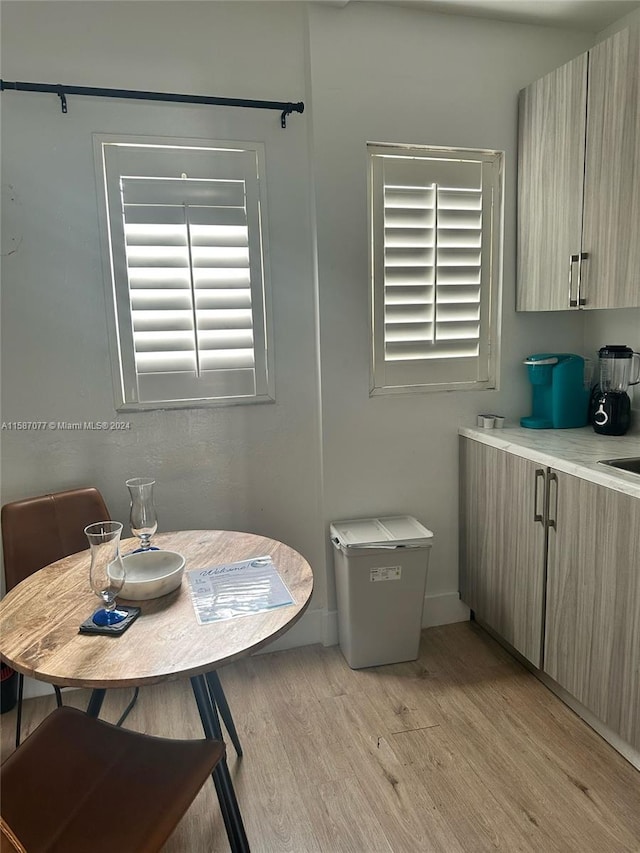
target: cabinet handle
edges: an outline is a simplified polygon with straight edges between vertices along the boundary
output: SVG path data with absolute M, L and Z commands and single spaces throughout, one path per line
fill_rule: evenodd
M 554 472 L 550 472 L 548 480 L 549 484 L 548 516 L 547 523 L 549 528 L 557 529 L 558 490 L 558 477 Z M 555 482 L 554 511 L 554 518 L 551 517 L 551 484 Z
M 573 291 L 574 269 L 575 264 L 579 262 L 580 258 L 578 254 L 570 254 L 568 281 L 568 295 L 569 307 L 577 307 L 578 305 L 577 293 L 575 299 L 573 296 Z
M 544 469 L 535 469 L 534 490 L 534 522 L 538 522 L 544 525 L 544 517 L 543 512 L 538 512 L 538 499 L 539 491 L 538 486 L 539 480 L 541 477 L 544 485 L 544 480 L 545 474 Z M 543 492 L 543 511 L 544 509 L 544 490 Z
M 582 262 L 590 257 L 587 252 L 581 252 L 578 261 L 578 271 L 577 294 L 577 302 L 578 306 L 582 306 L 586 305 L 586 296 L 582 295 L 583 280 L 582 275 Z

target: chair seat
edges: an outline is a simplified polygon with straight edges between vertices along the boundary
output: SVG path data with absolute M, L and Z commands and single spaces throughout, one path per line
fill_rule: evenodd
M 17 500 L 6 504 L 0 509 L 0 517 L 6 590 L 9 591 L 32 574 L 50 564 L 70 555 L 89 548 L 84 529 L 87 525 L 96 521 L 110 520 L 110 516 L 102 495 L 95 487 L 84 487 Z M 20 744 L 24 677 L 21 673 L 18 680 L 16 727 L 16 747 Z M 55 686 L 57 706 L 62 705 L 61 690 Z
M 1 768 L 2 798 L 2 817 L 29 853 L 112 853 L 117 850 L 133 853 L 148 853 L 160 850 L 215 767 L 225 756 L 225 744 L 214 740 L 176 740 L 155 737 L 119 728 L 70 707 L 61 707 L 52 712 L 44 721 L 4 763 Z

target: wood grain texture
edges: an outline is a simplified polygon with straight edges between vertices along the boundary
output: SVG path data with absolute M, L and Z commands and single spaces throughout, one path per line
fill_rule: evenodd
M 219 672 L 246 750 L 241 760 L 231 751 L 228 760 L 253 853 L 367 853 L 371 850 L 399 853 L 607 853 L 638 853 L 640 774 L 473 622 L 425 629 L 417 662 L 354 671 L 349 668 L 337 647 L 314 646 L 242 658 Z M 201 737 L 201 724 L 186 682 L 156 684 L 144 690 L 125 725 L 168 737 Z M 206 853 L 229 850 L 212 785 L 205 786 L 164 849 L 164 853 Z M 24 727 L 29 732 L 54 705 L 53 697 L 26 701 Z M 130 691 L 108 691 L 103 716 L 114 721 L 130 698 Z M 3 716 L 2 746 L 5 756 L 12 748 L 13 712 Z M 65 692 L 65 703 L 81 706 L 86 702 L 86 691 Z
M 590 257 L 584 264 L 586 308 L 616 308 L 640 306 L 640 25 L 622 31 L 596 45 L 590 52 L 585 187 L 584 235 L 583 244 Z
M 550 530 L 545 655 L 544 670 L 556 681 L 634 748 L 640 749 L 640 500 L 566 474 L 558 473 L 557 530 Z
M 501 450 L 461 437 L 460 442 L 460 588 L 462 599 L 478 616 L 535 666 L 541 666 L 545 553 L 545 531 L 542 524 L 534 521 L 537 464 Z M 538 480 L 538 512 L 543 513 L 544 487 Z
M 142 607 L 142 614 L 124 634 L 118 637 L 78 634 L 78 625 L 96 609 L 97 600 L 89 586 L 90 553 L 86 551 L 61 560 L 39 571 L 13 589 L 0 603 L 0 654 L 12 667 L 23 674 L 59 685 L 99 688 L 147 685 L 163 680 L 204 673 L 261 647 L 281 635 L 299 619 L 308 606 L 313 587 L 313 573 L 306 560 L 289 546 L 266 537 L 240 532 L 199 530 L 160 534 L 153 538 L 156 545 L 182 554 L 186 560 L 185 571 L 269 554 L 293 597 L 295 604 L 270 611 L 204 625 L 198 625 L 185 574 L 179 589 L 158 599 L 134 603 Z M 122 542 L 122 553 L 128 553 L 138 545 L 137 539 Z
M 585 123 L 586 117 L 587 54 L 583 54 L 522 90 L 519 99 L 518 157 L 517 291 L 516 310 L 525 311 L 563 310 L 569 308 L 569 255 L 581 252 L 581 246 Z

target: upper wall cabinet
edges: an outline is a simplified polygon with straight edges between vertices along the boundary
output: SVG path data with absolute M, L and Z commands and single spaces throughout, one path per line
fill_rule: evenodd
M 521 91 L 519 103 L 518 216 L 518 269 L 517 310 L 561 310 L 569 308 L 569 270 L 571 256 L 579 252 L 581 244 L 588 56 L 584 54 Z M 575 302 L 575 287 L 570 301 Z
M 518 219 L 518 258 L 517 309 L 523 311 L 640 307 L 640 27 L 623 30 L 520 92 L 519 106 Z
M 640 26 L 623 31 L 593 48 L 589 55 L 589 68 L 583 245 L 590 256 L 584 265 L 583 290 L 586 308 L 636 307 L 640 305 Z

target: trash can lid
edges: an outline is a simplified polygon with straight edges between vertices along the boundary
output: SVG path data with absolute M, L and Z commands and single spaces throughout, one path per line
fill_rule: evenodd
M 414 518 L 410 516 L 389 516 L 372 518 L 355 519 L 333 522 L 330 526 L 332 539 L 345 548 L 383 547 L 397 547 L 402 545 L 429 546 L 434 534 Z

